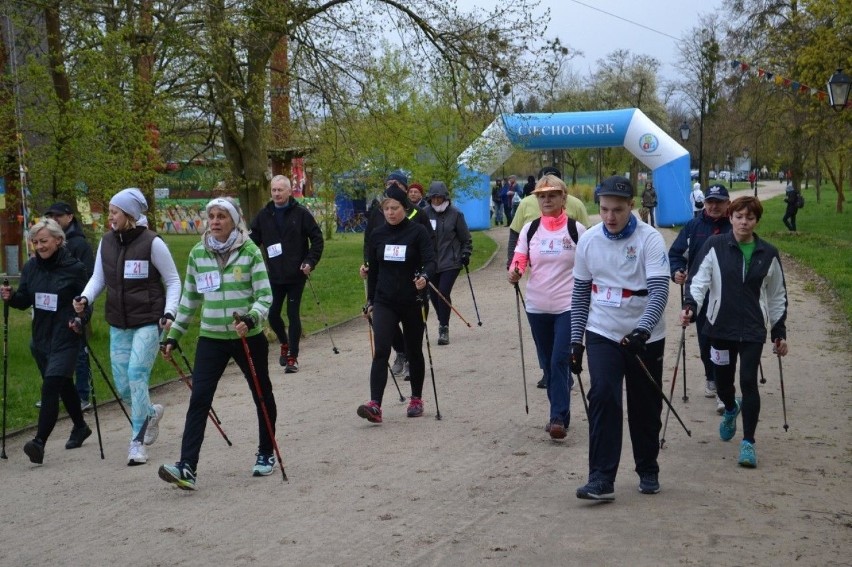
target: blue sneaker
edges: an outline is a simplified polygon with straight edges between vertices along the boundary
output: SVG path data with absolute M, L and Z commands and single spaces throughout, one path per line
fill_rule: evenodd
M 658 478 L 658 473 L 649 473 L 640 473 L 639 492 L 643 494 L 656 494 L 660 492 L 660 484 Z
M 741 399 L 735 399 L 735 407 L 734 411 L 727 410 L 723 413 L 722 420 L 719 427 L 720 437 L 723 441 L 729 441 L 735 436 L 737 428 L 736 421 L 741 409 Z
M 253 476 L 267 476 L 272 474 L 276 463 L 276 459 L 274 455 L 265 455 L 257 452 L 256 457 L 256 462 L 253 468 Z
M 159 478 L 174 485 L 183 490 L 196 490 L 196 473 L 189 464 L 182 462 L 178 462 L 173 465 L 168 465 L 164 464 L 159 467 L 158 474 Z
M 614 501 L 614 485 L 610 482 L 602 480 L 591 480 L 584 486 L 577 489 L 576 494 L 577 498 L 582 499 L 596 500 L 604 502 L 609 502 Z
M 738 464 L 741 466 L 749 468 L 756 468 L 757 464 L 757 458 L 755 449 L 753 444 L 745 440 L 741 442 Z

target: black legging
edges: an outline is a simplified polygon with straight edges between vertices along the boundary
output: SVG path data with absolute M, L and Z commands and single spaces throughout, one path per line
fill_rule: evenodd
M 298 358 L 299 350 L 299 343 L 302 331 L 300 316 L 300 304 L 305 285 L 305 281 L 289 284 L 271 284 L 273 300 L 270 306 L 268 319 L 270 327 L 275 333 L 280 343 L 287 344 L 290 355 Z M 287 301 L 287 318 L 290 326 L 289 341 L 285 325 L 281 316 L 281 312 L 285 297 Z
M 48 440 L 57 422 L 59 411 L 59 399 L 61 399 L 76 428 L 85 425 L 80 399 L 73 381 L 70 377 L 58 376 L 48 376 L 43 378 L 41 393 L 41 406 L 39 414 L 37 432 L 36 437 L 44 442 Z
M 728 364 L 716 364 L 715 369 L 718 396 L 729 410 L 735 407 L 735 390 L 734 379 L 736 371 L 737 358 L 740 357 L 740 388 L 742 399 L 743 439 L 753 443 L 761 406 L 757 378 L 759 365 L 763 347 L 763 343 L 739 342 L 716 339 L 711 339 L 712 347 L 719 351 L 727 351 L 729 358 Z
M 423 321 L 419 303 L 402 307 L 379 303 L 374 305 L 372 314 L 375 348 L 370 374 L 371 399 L 381 405 L 388 377 L 388 364 L 394 333 L 398 331 L 398 326 L 401 322 L 405 343 L 405 354 L 409 364 L 411 391 L 412 397 L 421 397 L 425 374 L 425 364 L 422 351 Z
M 786 214 L 782 217 L 782 221 L 789 231 L 795 232 L 797 230 L 796 225 L 796 217 L 798 210 L 798 208 L 794 202 L 791 207 L 790 203 L 786 208 L 785 213 Z
M 433 279 L 436 283 L 436 286 L 443 296 L 451 303 L 451 293 L 455 282 L 459 274 L 459 269 L 452 269 L 447 271 L 436 273 Z M 432 290 L 430 290 L 430 295 L 437 314 L 439 325 L 448 327 L 451 310 L 449 306 Z

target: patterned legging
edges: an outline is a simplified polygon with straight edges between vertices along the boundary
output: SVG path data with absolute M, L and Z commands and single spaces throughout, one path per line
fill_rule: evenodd
M 130 329 L 122 329 L 110 326 L 110 354 L 113 377 L 117 392 L 122 399 L 131 409 L 132 433 L 131 440 L 142 440 L 143 428 L 149 416 L 154 416 L 155 412 L 149 397 L 149 383 L 151 370 L 157 355 L 159 330 L 156 324 Z

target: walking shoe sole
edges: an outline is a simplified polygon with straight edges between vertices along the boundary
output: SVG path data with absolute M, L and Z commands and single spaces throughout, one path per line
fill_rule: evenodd
M 147 463 L 147 460 L 142 461 L 134 460 L 136 459 L 132 460 L 128 460 L 127 466 L 138 466 L 143 465 Z
M 295 373 L 299 372 L 299 369 L 294 367 L 288 366 L 285 369 L 285 373 Z
M 660 492 L 660 487 L 658 486 L 654 488 L 645 488 L 639 487 L 638 490 L 641 494 L 651 495 L 656 494 Z
M 369 411 L 366 406 L 361 405 L 356 412 L 358 416 L 365 419 L 369 422 L 374 423 L 381 423 L 382 419 L 380 415 L 378 416 Z
M 176 477 L 169 472 L 164 466 L 160 466 L 158 472 L 159 478 L 183 490 L 192 491 L 196 490 L 196 487 L 194 483 L 189 483 L 180 478 Z
M 551 424 L 549 431 L 550 438 L 554 440 L 559 440 L 563 439 L 567 437 L 567 431 L 564 426 L 560 425 Z
M 614 493 L 595 494 L 584 492 L 578 491 L 576 494 L 577 498 L 582 499 L 598 501 L 605 502 L 611 502 L 615 500 Z
M 268 476 L 272 475 L 274 471 L 274 467 L 267 472 L 262 471 L 254 469 L 252 475 L 254 477 L 259 477 Z
M 73 449 L 81 447 L 85 440 L 90 437 L 92 433 L 91 429 L 87 429 L 82 439 L 76 440 L 69 439 L 66 443 L 65 448 L 66 450 Z
M 24 450 L 25 454 L 29 457 L 30 461 L 35 464 L 43 464 L 44 453 L 44 449 L 39 449 L 34 443 L 30 442 L 24 445 Z

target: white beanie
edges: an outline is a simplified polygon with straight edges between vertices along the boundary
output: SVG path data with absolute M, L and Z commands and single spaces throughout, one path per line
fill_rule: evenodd
M 143 213 L 148 210 L 147 201 L 139 188 L 126 188 L 112 197 L 109 204 L 120 209 L 135 221 L 137 225 L 147 225 L 147 219 Z
M 693 191 L 697 190 L 701 190 L 701 188 L 700 183 L 698 183 L 696 182 L 693 186 Z

